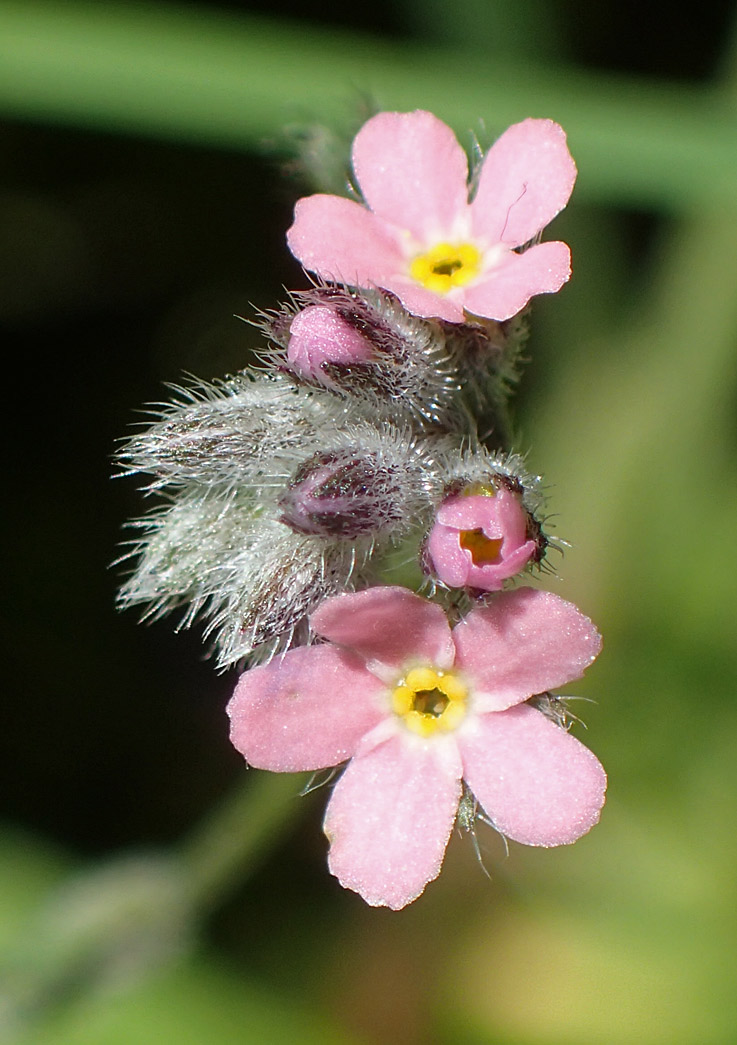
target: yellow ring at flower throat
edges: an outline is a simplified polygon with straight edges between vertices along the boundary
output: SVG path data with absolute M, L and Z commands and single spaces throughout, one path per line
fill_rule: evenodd
M 426 738 L 439 731 L 446 732 L 454 730 L 465 715 L 468 690 L 455 673 L 439 671 L 429 667 L 411 669 L 394 689 L 392 695 L 392 706 L 395 713 L 401 717 L 409 730 Z
M 414 258 L 410 266 L 410 276 L 433 293 L 446 294 L 454 287 L 465 285 L 477 276 L 480 269 L 481 255 L 477 248 L 470 244 L 459 244 L 439 243 L 427 252 Z

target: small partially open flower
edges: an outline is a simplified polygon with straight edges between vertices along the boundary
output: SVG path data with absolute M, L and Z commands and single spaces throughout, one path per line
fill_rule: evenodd
M 475 483 L 460 493 L 449 497 L 439 506 L 425 549 L 427 564 L 438 579 L 449 587 L 470 587 L 488 591 L 500 590 L 505 580 L 519 573 L 529 562 L 539 560 L 541 552 L 539 529 L 531 527 L 531 520 L 517 493 L 507 487 Z
M 571 604 L 550 593 L 524 588 L 497 595 L 492 603 L 467 615 L 452 631 L 441 607 L 399 587 L 377 587 L 326 599 L 311 616 L 312 629 L 327 643 L 292 649 L 269 664 L 243 673 L 229 706 L 232 742 L 252 766 L 283 772 L 323 769 L 350 760 L 329 801 L 324 827 L 331 844 L 329 866 L 344 886 L 358 892 L 368 903 L 399 909 L 415 899 L 439 872 L 465 782 L 495 827 L 507 837 L 532 846 L 556 846 L 574 842 L 598 821 L 607 779 L 599 761 L 587 748 L 526 701 L 579 677 L 600 651 L 600 638 L 593 624 Z
M 570 251 L 562 241 L 531 244 L 568 201 L 577 174 L 561 126 L 548 119 L 528 119 L 509 128 L 489 149 L 479 173 L 475 193 L 469 203 L 467 157 L 448 126 L 427 111 L 406 113 L 382 112 L 364 124 L 353 143 L 352 167 L 367 206 L 337 196 L 317 194 L 298 201 L 288 237 L 289 248 L 307 269 L 325 279 L 366 287 L 381 287 L 395 293 L 411 313 L 463 323 L 465 313 L 503 321 L 517 314 L 535 294 L 558 291 L 570 276 Z

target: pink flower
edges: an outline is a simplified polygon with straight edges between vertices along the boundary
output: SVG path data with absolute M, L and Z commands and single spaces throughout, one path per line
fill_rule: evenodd
M 327 599 L 311 617 L 312 628 L 328 643 L 295 648 L 266 665 L 244 672 L 229 706 L 232 742 L 252 766 L 282 772 L 322 769 L 351 759 L 329 798 L 324 827 L 331 844 L 328 865 L 343 885 L 358 892 L 369 904 L 399 909 L 415 899 L 439 872 L 465 781 L 496 828 L 509 838 L 535 847 L 573 843 L 598 821 L 607 777 L 595 756 L 575 738 L 524 701 L 579 677 L 600 651 L 600 638 L 593 624 L 571 604 L 551 594 L 527 588 L 499 594 L 489 606 L 473 611 L 452 630 L 441 607 L 399 587 L 376 587 Z
M 481 494 L 450 496 L 439 506 L 427 543 L 427 554 L 435 574 L 441 582 L 451 587 L 467 586 L 489 591 L 500 590 L 505 580 L 520 572 L 538 553 L 537 541 L 527 538 L 528 517 L 517 496 L 511 490 L 501 487 Z
M 330 306 L 312 305 L 300 311 L 291 322 L 287 354 L 288 360 L 295 372 L 307 379 L 330 383 L 323 369 L 323 363 L 350 364 L 364 362 L 372 358 L 374 353 L 371 343 L 352 325 Z
M 448 126 L 427 111 L 408 113 L 382 112 L 368 121 L 355 137 L 352 154 L 353 168 L 367 207 L 343 197 L 319 194 L 301 199 L 295 207 L 295 220 L 287 235 L 289 248 L 306 269 L 326 279 L 363 287 L 380 287 L 395 293 L 411 313 L 462 323 L 465 312 L 501 321 L 516 315 L 535 294 L 558 291 L 570 276 L 570 251 L 562 241 L 537 244 L 519 254 L 516 250 L 533 240 L 567 203 L 577 174 L 561 126 L 547 119 L 528 119 L 509 128 L 493 145 L 483 161 L 472 201 L 468 203 L 468 159 Z

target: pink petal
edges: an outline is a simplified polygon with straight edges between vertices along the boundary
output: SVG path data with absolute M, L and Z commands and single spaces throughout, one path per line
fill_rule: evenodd
M 528 562 L 536 551 L 535 541 L 525 541 L 527 521 L 525 512 L 517 496 L 506 488 L 500 488 L 494 496 L 474 495 L 468 496 L 458 495 L 447 498 L 437 510 L 435 523 L 428 538 L 427 551 L 439 580 L 452 587 L 470 586 L 494 592 L 502 588 L 504 580 L 517 574 Z M 488 538 L 503 540 L 498 561 L 477 565 L 470 550 L 461 546 L 461 532 L 481 529 Z
M 536 548 L 534 541 L 527 541 L 515 547 L 508 541 L 504 543 L 498 562 L 478 565 L 474 562 L 471 552 L 461 546 L 459 530 L 436 524 L 428 537 L 427 550 L 438 579 L 450 587 L 472 587 L 487 591 L 499 591 L 503 586 L 505 580 L 520 572 L 534 555 Z
M 478 282 L 467 287 L 464 296 L 464 307 L 470 313 L 502 321 L 516 315 L 535 294 L 557 292 L 570 276 L 570 251 L 567 245 L 557 240 L 536 245 L 521 254 L 509 252 L 497 267 L 492 269 Z
M 502 487 L 497 492 L 494 499 L 497 503 L 498 513 L 498 523 L 507 540 L 513 543 L 522 542 L 526 536 L 528 519 L 519 497 L 510 491 Z
M 503 581 L 516 575 L 528 564 L 534 553 L 536 547 L 534 541 L 529 541 L 509 551 L 502 550 L 502 554 L 500 562 L 480 566 L 472 563 L 466 583 L 470 586 L 489 591 L 495 591 L 503 588 Z
M 282 772 L 318 769 L 338 764 L 352 755 L 360 739 L 386 716 L 387 690 L 354 654 L 327 646 L 297 647 L 264 666 L 252 668 L 241 676 L 227 710 L 231 718 L 231 741 L 251 766 Z
M 427 543 L 427 552 L 435 572 L 438 577 L 442 582 L 450 587 L 463 587 L 467 585 L 470 571 L 473 564 L 471 555 L 468 550 L 461 547 L 459 530 L 452 528 L 448 528 L 437 522 L 431 530 Z
M 474 691 L 474 706 L 477 711 L 499 711 L 525 700 L 532 695 L 552 690 L 582 675 L 601 650 L 601 638 L 593 623 L 572 604 L 550 593 L 528 588 L 498 594 L 488 606 L 471 612 L 452 630 L 457 652 L 456 666 L 463 669 L 471 679 Z
M 595 755 L 576 739 L 529 705 L 521 705 L 502 712 L 480 716 L 469 733 L 461 730 L 457 736 L 464 767 L 464 778 L 497 830 L 509 838 L 527 845 L 550 847 L 574 842 L 598 822 L 606 787 L 606 774 Z
M 329 868 L 343 886 L 359 893 L 369 905 L 400 909 L 420 895 L 427 883 L 438 876 L 459 803 L 461 767 L 455 744 L 408 742 L 414 739 L 397 735 L 369 752 L 352 760 L 335 787 L 326 814 L 324 829 L 330 843 Z
M 291 365 L 297 373 L 308 379 L 326 380 L 321 367 L 324 362 L 346 364 L 370 360 L 374 354 L 372 344 L 350 323 L 330 307 L 317 305 L 307 307 L 295 316 L 291 324 L 287 355 Z
M 567 203 L 576 179 L 576 167 L 566 145 L 566 136 L 559 124 L 547 119 L 528 119 L 511 127 L 496 141 L 487 154 L 483 164 L 476 194 L 471 206 L 474 236 L 485 237 L 490 244 L 502 243 L 515 247 L 525 244 L 544 228 Z
M 409 277 L 399 274 L 387 278 L 379 285 L 397 295 L 407 311 L 417 316 L 438 318 L 457 323 L 464 322 L 465 318 L 463 308 L 461 291 L 452 292 L 446 296 L 433 293 Z M 405 269 L 409 264 L 405 263 Z
M 431 113 L 422 110 L 408 113 L 383 112 L 370 119 L 356 135 L 353 147 L 353 168 L 365 200 L 374 213 L 399 228 L 407 230 L 422 244 L 441 241 L 453 233 L 456 220 L 467 212 L 467 158 L 450 128 Z
M 413 662 L 431 663 L 440 668 L 451 667 L 454 657 L 454 647 L 447 619 L 441 607 L 401 587 L 377 586 L 355 593 L 339 595 L 325 600 L 311 616 L 310 623 L 316 633 L 331 641 L 354 650 L 367 660 L 370 670 L 378 670 L 386 679 L 388 667 L 391 674 Z
M 478 495 L 465 496 L 461 495 L 449 497 L 439 507 L 436 514 L 437 521 L 445 525 L 461 530 L 470 530 L 481 528 L 489 539 L 505 537 L 516 542 L 524 539 L 526 528 L 526 517 L 519 500 L 511 491 L 501 487 L 494 496 Z
M 406 267 L 396 236 L 381 220 L 356 202 L 331 195 L 318 194 L 298 200 L 295 209 L 295 219 L 287 234 L 288 247 L 306 269 L 328 280 L 342 281 L 354 285 L 384 285 L 382 281 Z

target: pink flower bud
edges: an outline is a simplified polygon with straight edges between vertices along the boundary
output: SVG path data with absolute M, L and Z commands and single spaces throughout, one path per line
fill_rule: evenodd
M 374 351 L 370 341 L 366 338 L 350 323 L 331 307 L 316 305 L 306 308 L 297 314 L 291 322 L 287 356 L 290 365 L 297 374 L 306 379 L 330 381 L 323 369 L 323 364 L 335 363 L 344 365 L 365 362 L 373 357 Z
M 432 571 L 439 580 L 450 587 L 470 587 L 488 591 L 501 590 L 504 581 L 518 573 L 531 561 L 539 561 L 544 547 L 538 526 L 525 509 L 516 493 L 504 486 L 497 489 L 475 485 L 468 488 L 468 492 L 450 496 L 439 507 L 427 542 L 426 553 Z

